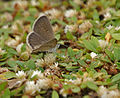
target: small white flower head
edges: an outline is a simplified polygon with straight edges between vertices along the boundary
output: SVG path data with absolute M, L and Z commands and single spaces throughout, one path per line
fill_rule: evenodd
M 91 51 L 90 55 L 93 59 L 94 58 L 98 55 L 96 53 L 92 52 Z
M 31 0 L 31 5 L 34 6 L 38 6 L 39 4 L 40 3 L 36 0 Z
M 45 15 L 49 17 L 49 19 L 54 19 L 59 17 L 60 15 L 61 17 L 61 11 L 54 8 L 49 10 L 48 10 L 43 13 L 40 13 L 40 16 Z
M 111 15 L 108 11 L 105 15 L 104 13 L 104 20 L 106 20 L 112 17 L 111 16 Z
M 44 78 L 46 79 L 41 79 L 37 80 L 36 84 L 39 89 L 46 89 L 50 88 L 50 87 L 52 83 L 50 79 Z
M 102 86 L 100 86 L 97 93 L 98 93 L 99 96 L 106 96 L 104 95 L 107 94 L 107 90 L 106 87 Z M 102 98 L 103 98 L 104 97 L 102 97 Z
M 25 93 L 30 95 L 34 95 L 36 91 L 40 91 L 40 90 L 35 83 L 35 81 L 27 81 L 26 84 L 25 89 Z
M 66 25 L 64 31 L 66 34 L 69 30 L 69 32 L 76 32 L 78 28 L 77 29 L 77 25 Z
M 83 1 L 81 0 L 73 0 L 73 2 L 79 5 L 83 3 Z
M 14 20 L 13 19 L 13 18 L 12 14 L 11 14 L 7 12 L 4 13 L 4 14 L 0 16 L 0 19 L 3 20 L 5 19 L 7 22 L 10 21 Z
M 25 72 L 21 70 L 20 72 L 19 70 L 17 74 L 16 72 L 16 76 L 19 78 L 25 78 L 26 77 L 26 73 Z
M 13 3 L 13 7 L 14 5 L 15 7 L 16 3 L 19 9 L 26 9 L 28 6 L 28 2 L 24 0 L 15 0 Z
M 51 69 L 46 69 L 44 72 L 44 74 L 46 77 L 50 75 L 54 75 L 53 74 L 51 71 Z
M 23 45 L 23 43 L 21 43 L 16 47 L 16 51 L 19 53 L 21 53 L 21 49 Z
M 41 58 L 42 59 L 37 59 L 35 64 L 38 66 L 43 67 L 46 65 L 44 60 Z
M 68 18 L 68 17 L 72 17 L 76 15 L 77 15 L 77 11 L 72 9 L 70 9 L 66 11 L 64 15 L 64 16 Z
M 4 53 L 5 51 L 4 49 L 3 51 L 0 47 L 0 53 Z
M 103 40 L 99 40 L 99 43 L 100 47 L 104 49 L 108 44 L 108 41 Z
M 110 25 L 106 27 L 108 30 L 112 29 L 113 27 L 114 26 Z
M 58 67 L 58 62 L 57 62 L 53 65 L 56 67 Z
M 109 90 L 108 97 L 109 98 L 120 98 L 120 91 L 116 90 L 111 90 L 110 92 Z
M 72 83 L 76 85 L 80 85 L 82 82 L 82 78 L 78 78 L 76 79 L 71 81 Z
M 103 98 L 120 98 L 120 91 L 116 89 L 114 90 L 110 90 L 103 86 L 100 86 L 97 92 L 100 97 Z
M 116 31 L 120 30 L 120 26 L 118 26 L 116 27 L 115 28 Z
M 42 67 L 46 66 L 45 65 L 45 61 L 41 58 L 42 59 L 37 59 L 36 61 L 36 65 Z
M 59 93 L 64 97 L 66 98 L 68 94 L 67 91 L 66 92 L 64 88 L 62 88 Z
M 93 25 L 89 22 L 91 21 L 85 21 L 85 22 L 79 25 L 79 31 L 80 33 L 84 33 L 88 31 L 92 26 L 93 28 Z
M 40 72 L 42 71 L 35 70 L 37 71 L 33 71 L 33 73 L 31 77 L 32 79 L 36 74 L 39 78 L 43 78 L 44 77 L 43 73 Z
M 21 39 L 20 36 L 15 36 L 15 39 L 9 38 L 11 39 L 9 39 L 5 42 L 7 46 L 8 45 L 10 47 L 16 48 L 16 47 L 19 43 Z
M 52 53 L 45 55 L 44 60 L 46 65 L 51 65 L 55 62 L 56 58 L 57 57 L 53 55 L 55 54 L 50 54 Z
M 98 24 L 101 22 L 98 21 L 94 21 Z
M 54 25 L 52 25 L 53 32 L 57 32 L 59 30 L 59 26 L 56 24 Z
M 7 29 L 8 27 L 8 25 L 5 25 L 1 28 Z

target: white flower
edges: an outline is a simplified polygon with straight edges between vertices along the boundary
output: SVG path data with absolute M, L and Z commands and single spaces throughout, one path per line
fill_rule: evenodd
M 38 66 L 44 67 L 45 65 L 45 61 L 42 59 L 37 59 L 35 64 Z
M 36 91 L 40 91 L 40 90 L 37 86 L 34 81 L 27 81 L 26 84 L 25 89 L 25 93 L 30 95 L 34 95 Z
M 108 11 L 105 15 L 104 13 L 104 20 L 106 20 L 112 17 L 111 16 L 111 15 Z
M 103 40 L 99 40 L 99 44 L 101 48 L 105 48 L 108 44 L 108 41 Z
M 4 49 L 3 51 L 0 47 L 0 53 L 4 53 L 5 51 Z
M 20 36 L 15 36 L 15 39 L 11 39 L 11 38 L 6 41 L 5 43 L 10 47 L 16 48 L 16 47 L 19 43 L 21 39 Z
M 80 85 L 82 81 L 82 79 L 80 78 L 78 78 L 74 80 L 71 79 L 68 81 L 76 85 Z
M 56 67 L 58 67 L 58 62 L 57 62 L 53 65 Z
M 56 24 L 52 26 L 53 31 L 56 32 L 59 30 L 59 26 Z
M 101 98 L 120 98 L 120 91 L 116 90 L 118 89 L 114 90 L 110 90 L 103 86 L 100 86 L 97 92 L 100 97 Z
M 50 54 L 45 55 L 44 60 L 46 65 L 50 65 L 54 63 L 56 59 L 56 56 L 55 55 L 50 53 Z
M 83 1 L 81 0 L 73 0 L 74 3 L 79 4 L 79 5 L 83 3 Z
M 75 32 L 77 29 L 77 25 L 66 25 L 64 31 L 66 34 L 69 30 L 69 32 Z
M 68 17 L 66 18 L 71 17 L 72 17 L 76 15 L 77 15 L 77 11 L 72 9 L 70 9 L 66 11 L 64 15 L 66 16 L 64 17 Z
M 113 27 L 114 26 L 110 25 L 106 27 L 108 30 L 112 29 Z
M 54 19 L 59 17 L 60 15 L 61 17 L 61 11 L 54 8 L 49 10 L 48 10 L 43 13 L 40 13 L 40 16 L 45 15 L 46 15 L 50 18 L 48 19 Z
M 99 24 L 99 21 L 94 21 L 98 24 Z
M 14 7 L 17 3 L 18 7 L 19 8 L 26 9 L 28 6 L 28 2 L 25 0 L 15 0 L 13 3 L 13 5 Z
M 19 53 L 21 53 L 21 48 L 23 45 L 23 43 L 19 44 L 16 48 L 16 51 Z
M 31 0 L 31 5 L 34 6 L 38 6 L 39 4 L 40 3 L 35 0 Z
M 7 29 L 8 27 L 8 25 L 5 25 L 1 28 Z
M 36 84 L 37 86 L 38 87 L 40 88 L 38 89 L 48 89 L 51 85 L 50 86 L 51 82 L 50 80 L 46 78 L 47 79 L 41 79 L 37 80 Z
M 67 97 L 68 93 L 66 92 L 64 88 L 63 87 L 60 91 L 60 95 L 61 93 L 63 97 Z
M 21 70 L 20 72 L 19 70 L 17 74 L 16 72 L 16 76 L 20 78 L 25 78 L 26 77 L 26 73 L 25 72 Z
M 32 78 L 36 75 L 40 78 L 41 78 L 45 77 L 42 75 L 44 74 L 40 72 L 42 71 L 35 70 L 37 71 L 34 71 L 31 77 Z
M 88 21 L 86 21 L 79 25 L 79 32 L 81 33 L 85 33 L 86 32 L 93 26 L 90 21 L 86 20 Z
M 120 26 L 118 26 L 116 27 L 115 28 L 116 31 L 120 30 Z
M 92 52 L 91 51 L 90 55 L 93 59 L 94 58 L 98 55 L 96 53 Z

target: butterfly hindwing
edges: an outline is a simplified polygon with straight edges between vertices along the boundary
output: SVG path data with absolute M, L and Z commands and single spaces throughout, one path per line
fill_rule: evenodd
M 33 50 L 39 47 L 44 43 L 45 43 L 45 40 L 41 37 L 43 36 L 39 36 L 37 33 L 33 32 L 30 32 L 32 33 L 28 34 L 27 39 L 27 43 L 32 49 Z
M 54 49 L 56 47 L 57 41 L 55 38 L 54 39 L 45 43 L 38 48 L 32 51 L 35 52 L 39 52 L 37 51 L 41 52 L 45 52 L 46 51 L 51 52 L 53 48 Z

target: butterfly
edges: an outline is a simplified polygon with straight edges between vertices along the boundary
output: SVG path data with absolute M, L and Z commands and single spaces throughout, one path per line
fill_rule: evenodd
M 28 34 L 26 41 L 29 47 L 31 48 L 32 52 L 52 52 L 56 50 L 59 46 L 57 43 L 57 40 L 55 38 L 54 33 L 52 29 L 52 27 L 48 18 L 46 17 L 48 16 L 43 15 L 39 17 L 37 18 L 39 19 L 36 19 L 33 25 L 32 29 L 33 31 Z

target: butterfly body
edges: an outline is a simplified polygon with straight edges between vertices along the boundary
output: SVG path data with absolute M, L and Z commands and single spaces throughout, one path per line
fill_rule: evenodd
M 42 16 L 40 17 L 34 22 L 32 30 L 33 28 L 33 31 L 32 32 L 28 34 L 27 38 L 27 42 L 28 46 L 32 49 L 32 52 L 47 52 L 45 51 L 51 52 L 56 48 L 57 40 L 55 39 L 51 24 L 50 23 L 49 18 L 48 20 L 47 16 Z

